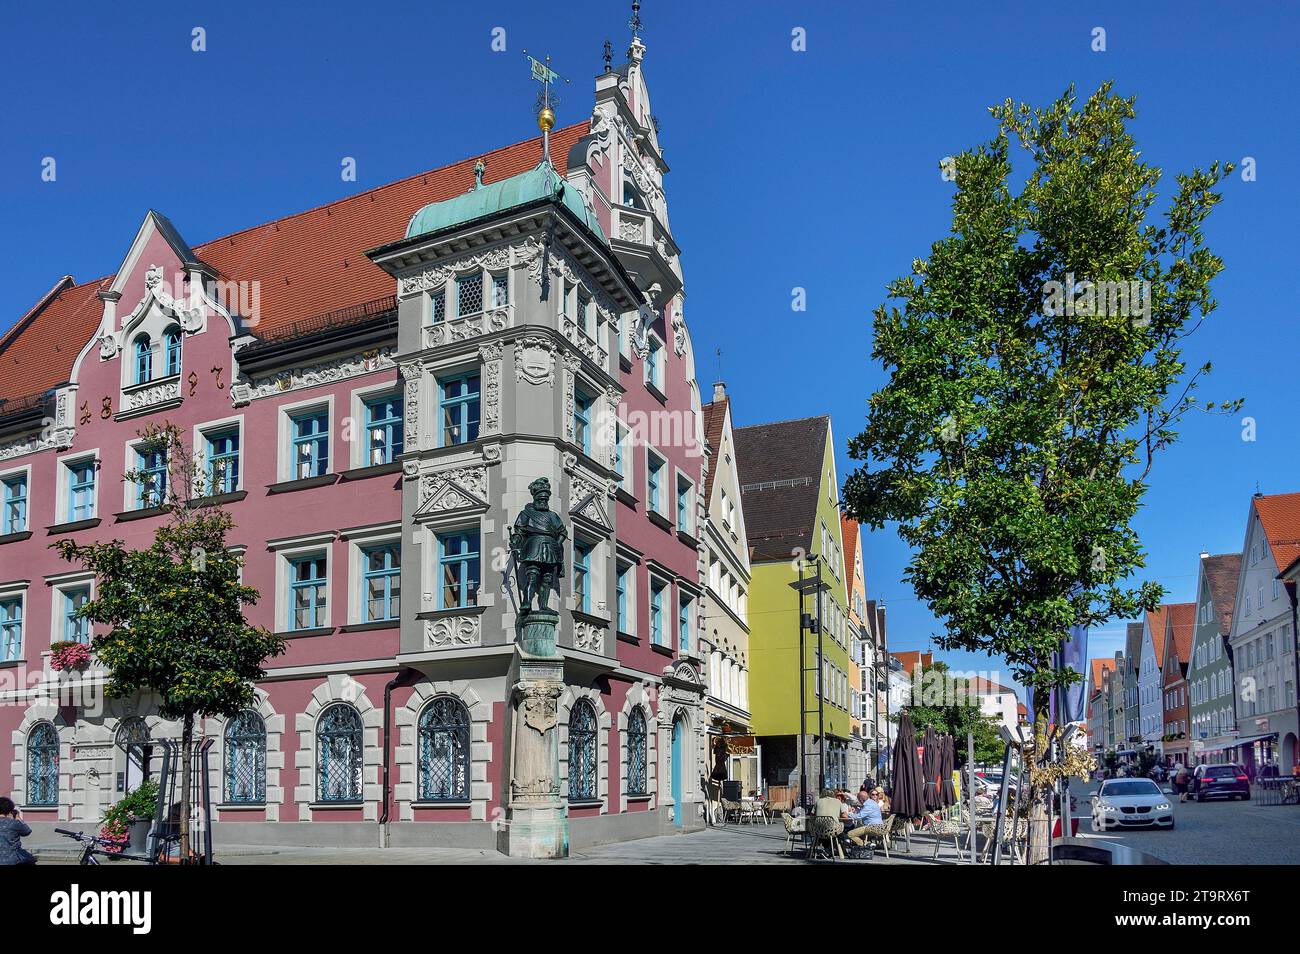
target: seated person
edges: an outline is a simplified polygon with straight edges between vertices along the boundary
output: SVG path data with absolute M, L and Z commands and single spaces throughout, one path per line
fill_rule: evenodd
M 883 816 L 879 803 L 871 799 L 867 799 L 857 811 L 847 813 L 845 825 L 847 832 L 847 836 L 852 843 L 860 846 L 865 844 L 868 825 L 883 825 Z
M 816 804 L 814 813 L 816 817 L 827 817 L 839 820 L 843 812 L 843 805 L 830 788 L 822 790 Z
M 876 787 L 871 794 L 871 800 L 877 804 L 883 814 L 889 814 L 891 811 L 890 801 L 882 788 Z

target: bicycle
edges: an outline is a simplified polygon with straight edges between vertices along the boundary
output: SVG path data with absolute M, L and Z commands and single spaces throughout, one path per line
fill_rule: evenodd
M 116 846 L 120 843 L 89 835 L 81 831 L 76 832 L 57 828 L 53 830 L 59 834 L 72 839 L 84 845 L 78 864 L 82 866 L 98 866 L 102 864 L 95 857 L 96 852 L 108 855 L 117 853 L 104 850 L 103 846 Z

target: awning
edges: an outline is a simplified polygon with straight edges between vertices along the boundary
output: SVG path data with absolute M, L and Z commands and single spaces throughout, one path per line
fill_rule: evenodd
M 1215 743 L 1205 745 L 1192 751 L 1201 754 L 1216 753 L 1265 739 L 1276 739 L 1278 733 L 1274 732 L 1238 738 L 1220 738 L 1205 741 Z

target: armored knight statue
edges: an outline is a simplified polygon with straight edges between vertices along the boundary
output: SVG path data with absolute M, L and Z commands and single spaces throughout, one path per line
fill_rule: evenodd
M 559 515 L 549 508 L 551 489 L 549 480 L 544 477 L 534 480 L 528 488 L 533 500 L 517 516 L 510 535 L 510 550 L 515 563 L 521 605 L 520 610 L 521 617 L 532 612 L 533 597 L 537 597 L 537 610 L 548 610 L 551 591 L 559 595 L 559 581 L 564 575 L 564 542 L 567 537 L 567 530 Z

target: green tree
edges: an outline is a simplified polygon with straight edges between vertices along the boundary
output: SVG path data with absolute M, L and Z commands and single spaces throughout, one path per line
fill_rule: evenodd
M 960 767 L 966 762 L 966 734 L 973 733 L 976 762 L 1001 764 L 1005 746 L 1000 740 L 997 730 L 998 720 L 982 712 L 976 695 L 967 679 L 952 675 L 946 663 L 936 662 L 921 669 L 913 686 L 912 702 L 902 707 L 910 717 L 918 738 L 931 726 L 939 733 L 953 736 L 956 760 L 955 767 Z
M 241 559 L 229 550 L 225 537 L 234 524 L 230 515 L 206 496 L 219 475 L 205 474 L 183 444 L 178 428 L 166 424 L 141 431 L 141 437 L 165 450 L 168 464 L 165 482 L 143 473 L 127 473 L 126 480 L 142 484 L 168 517 L 147 549 L 130 551 L 119 540 L 81 545 L 66 539 L 53 544 L 66 560 L 80 564 L 96 575 L 95 597 L 83 606 L 79 614 L 109 629 L 93 638 L 92 649 L 109 671 L 107 694 L 120 697 L 144 691 L 158 695 L 160 715 L 182 724 L 181 858 L 189 858 L 192 753 L 196 717 L 233 716 L 256 701 L 252 683 L 264 676 L 263 661 L 285 651 L 282 638 L 245 622 L 244 608 L 256 603 L 259 591 L 240 582 Z
M 1240 402 L 1202 404 L 1195 391 L 1209 364 L 1185 376 L 1181 343 L 1216 306 L 1209 285 L 1223 264 L 1206 246 L 1202 227 L 1232 166 L 1215 164 L 1178 175 L 1161 211 L 1157 196 L 1162 171 L 1144 162 L 1128 127 L 1135 116 L 1134 99 L 1116 96 L 1107 82 L 1079 107 L 1073 87 L 1044 109 L 1008 101 L 990 110 L 998 129 L 993 139 L 957 156 L 951 230 L 887 290 L 892 303 L 875 311 L 873 357 L 883 363 L 889 380 L 870 397 L 866 428 L 850 444 L 850 454 L 864 464 L 847 479 L 844 495 L 848 515 L 876 527 L 892 520 L 914 552 L 905 577 L 947 628 L 940 645 L 999 655 L 1034 696 L 1037 732 L 1031 754 L 1034 861 L 1046 856 L 1049 788 L 1063 774 L 1087 771 L 1086 758 L 1052 761 L 1045 736 L 1048 693 L 1078 678 L 1053 669 L 1052 657 L 1075 623 L 1093 627 L 1155 607 L 1163 593 L 1156 583 L 1128 584 L 1145 559 L 1131 522 L 1143 500 L 1147 476 L 1158 452 L 1176 440 L 1178 422 L 1193 409 L 1233 412 Z M 1018 192 L 1013 188 L 1012 144 L 1025 173 Z

